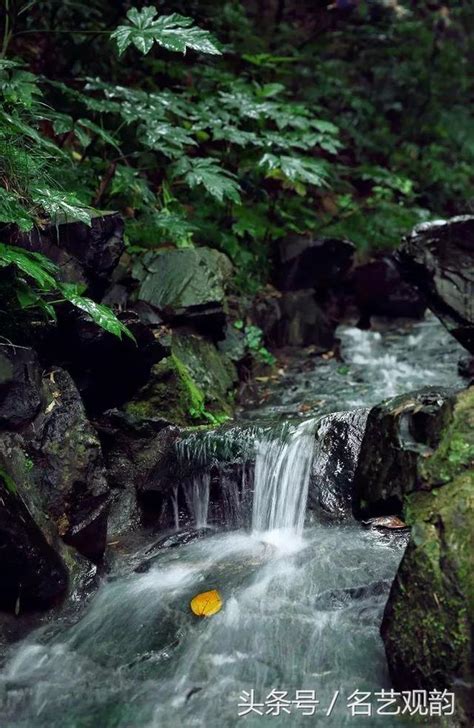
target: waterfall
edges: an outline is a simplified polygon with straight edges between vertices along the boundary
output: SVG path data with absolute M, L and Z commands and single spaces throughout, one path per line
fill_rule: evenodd
M 191 508 L 193 515 L 196 528 L 199 528 L 207 527 L 210 489 L 210 481 L 211 477 L 209 472 L 206 472 L 199 475 L 194 476 L 193 479 L 191 491 Z
M 258 442 L 255 467 L 255 478 L 252 520 L 252 529 L 259 532 L 270 530 L 284 529 L 300 534 L 303 530 L 310 474 L 314 448 L 314 436 L 317 420 L 309 420 L 295 425 L 288 425 L 281 438 L 269 437 Z

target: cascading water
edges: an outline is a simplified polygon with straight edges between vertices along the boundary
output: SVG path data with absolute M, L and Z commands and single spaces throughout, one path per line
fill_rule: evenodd
M 255 480 L 252 519 L 252 527 L 256 532 L 272 531 L 276 529 L 283 529 L 301 534 L 304 524 L 311 464 L 314 450 L 314 436 L 316 425 L 316 420 L 311 420 L 295 425 L 288 425 L 281 436 L 262 440 L 256 446 Z
M 198 462 L 199 479 L 189 478 L 186 489 L 195 524 L 203 527 L 209 520 L 210 468 L 219 469 L 227 457 L 232 465 L 222 480 L 228 514 L 241 524 L 245 498 L 253 493 L 250 529 L 213 531 L 209 537 L 155 553 L 146 572 L 134 571 L 150 549 L 149 544 L 125 557 L 76 621 L 51 623 L 12 648 L 0 675 L 0 723 L 3 728 L 171 728 L 184 727 L 233 728 L 241 724 L 256 728 L 271 720 L 282 726 L 319 725 L 323 728 L 343 728 L 358 724 L 389 728 L 406 725 L 404 716 L 352 716 L 347 704 L 354 691 L 373 692 L 391 688 L 378 629 L 388 592 L 403 551 L 404 540 L 366 530 L 350 520 L 327 524 L 316 517 L 304 524 L 315 432 L 318 438 L 313 465 L 320 481 L 330 481 L 333 494 L 348 489 L 359 442 L 356 432 L 366 416 L 362 410 L 352 417 L 341 413 L 333 419 L 318 418 L 274 428 L 241 426 L 186 441 L 182 450 Z M 219 589 L 224 609 L 209 620 L 198 620 L 189 610 L 189 600 L 206 589 Z M 363 396 L 367 382 L 348 381 L 332 412 L 343 409 L 351 398 L 370 402 L 372 391 Z M 248 458 L 248 447 L 257 451 L 254 479 L 242 474 L 232 481 L 235 462 Z M 344 448 L 334 454 L 328 444 L 333 426 L 346 439 L 352 465 L 345 470 Z M 439 363 L 442 377 L 446 363 L 431 352 L 431 379 Z M 179 517 L 179 489 L 175 491 L 175 516 Z M 302 690 L 305 696 L 310 712 L 302 710 Z M 253 711 L 243 715 L 253 699 Z
M 192 480 L 192 484 L 190 489 L 185 491 L 188 495 L 188 499 L 190 502 L 190 509 L 193 515 L 194 525 L 198 528 L 202 528 L 207 526 L 209 505 L 210 485 L 210 473 L 206 472 L 199 475 L 195 475 Z

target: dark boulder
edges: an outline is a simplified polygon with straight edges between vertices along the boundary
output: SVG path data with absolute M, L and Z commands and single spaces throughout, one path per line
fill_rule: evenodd
M 36 354 L 32 349 L 0 344 L 0 428 L 17 429 L 27 424 L 34 418 L 41 408 L 43 401 L 41 368 Z
M 386 255 L 378 259 L 356 267 L 349 278 L 349 287 L 352 291 L 354 302 L 360 312 L 360 328 L 369 328 L 371 315 L 395 318 L 401 317 L 416 318 L 421 318 L 426 310 L 426 303 L 418 291 L 403 280 L 393 256 Z
M 318 351 L 323 352 L 328 351 L 334 344 L 335 323 L 331 321 L 324 310 L 316 301 L 314 291 L 309 289 L 281 293 L 275 290 L 268 292 L 268 296 L 259 296 L 255 299 L 251 311 L 251 317 L 257 326 L 263 330 L 265 342 L 270 346 L 278 348 L 315 346 Z
M 217 250 L 202 247 L 180 249 L 146 253 L 136 264 L 133 271 L 135 278 L 139 281 L 138 300 L 147 302 L 157 309 L 164 320 L 176 324 L 192 325 L 202 333 L 212 335 L 217 339 L 222 338 L 222 332 L 226 322 L 226 306 L 225 295 L 226 287 L 232 273 L 232 266 L 227 256 Z
M 352 484 L 367 420 L 369 409 L 359 409 L 347 412 L 338 412 L 324 416 L 320 421 L 316 432 L 315 449 L 311 471 L 308 498 L 308 508 L 329 519 L 342 519 L 352 514 Z
M 416 227 L 406 239 L 398 254 L 398 258 L 403 276 L 422 293 L 429 307 L 441 320 L 452 334 L 465 348 L 474 354 L 474 216 L 459 216 L 451 219 L 422 224 Z
M 119 313 L 118 318 L 127 326 L 134 337 L 135 341 L 126 336 L 119 338 L 99 327 L 85 314 L 76 310 L 72 310 L 60 320 L 58 326 L 41 346 L 40 350 L 43 360 L 60 365 L 71 374 L 80 392 L 88 412 L 96 414 L 107 409 L 117 407 L 128 401 L 147 381 L 153 364 L 158 362 L 170 352 L 170 338 L 165 328 L 159 325 L 153 326 L 143 322 L 138 313 L 128 310 Z
M 443 428 L 452 415 L 453 397 L 448 390 L 427 388 L 422 390 L 390 399 L 372 408 L 369 413 L 354 478 L 353 510 L 357 517 L 362 517 L 397 514 L 401 513 L 403 499 L 405 495 L 414 491 L 419 487 L 418 472 L 420 454 L 428 455 L 437 445 Z
M 163 420 L 156 418 L 148 419 L 134 416 L 118 410 L 110 410 L 94 421 L 101 440 L 112 498 L 108 534 L 113 538 L 140 525 L 143 521 L 156 524 L 161 527 L 174 526 L 170 498 L 178 480 L 178 468 L 174 446 L 180 435 L 180 430 Z
M 68 570 L 54 546 L 52 533 L 47 520 L 38 507 L 38 500 L 31 471 L 31 462 L 24 452 L 24 442 L 19 434 L 5 433 L 0 436 L 0 572 L 2 576 L 2 585 L 0 591 L 0 609 L 17 614 L 33 610 L 48 608 L 59 602 L 66 593 L 68 585 Z
M 61 369 L 54 369 L 44 379 L 45 407 L 32 424 L 30 433 L 24 436 L 33 462 L 35 486 L 41 495 L 44 510 L 53 521 L 65 542 L 73 546 L 81 553 L 92 560 L 98 560 L 104 552 L 106 541 L 109 492 L 99 439 L 88 420 L 79 394 L 69 374 Z
M 31 233 L 24 233 L 11 229 L 5 232 L 7 242 L 44 255 L 51 259 L 59 266 L 61 278 L 65 281 L 83 283 L 88 287 L 91 296 L 100 297 L 110 281 L 112 272 L 116 266 L 124 249 L 123 233 L 124 223 L 119 213 L 112 212 L 99 214 L 93 217 L 91 227 L 82 222 L 66 222 L 56 225 L 50 225 L 42 230 L 35 228 Z
M 280 319 L 273 331 L 269 332 L 270 341 L 277 347 L 298 347 L 315 346 L 318 351 L 324 352 L 330 350 L 334 344 L 334 337 L 335 325 L 331 323 L 322 308 L 316 302 L 313 290 L 299 290 L 286 293 L 279 299 Z
M 474 380 L 474 357 L 468 355 L 461 357 L 458 363 L 458 373 L 463 377 L 468 380 L 468 382 L 472 384 Z
M 304 236 L 294 235 L 279 241 L 274 277 L 275 286 L 283 291 L 293 291 L 301 289 L 315 289 L 322 295 L 334 286 L 341 284 L 352 265 L 355 248 L 354 244 L 348 240 L 332 238 L 319 238 L 315 239 Z
M 443 429 L 439 445 L 433 453 L 420 464 L 419 479 L 426 487 L 404 498 L 404 518 L 411 527 L 411 538 L 389 596 L 381 629 L 390 672 L 395 688 L 399 690 L 447 690 L 454 693 L 456 710 L 452 725 L 472 726 L 474 719 L 474 703 L 472 689 L 474 678 L 474 572 L 472 566 L 474 541 L 474 388 L 458 394 L 453 416 Z

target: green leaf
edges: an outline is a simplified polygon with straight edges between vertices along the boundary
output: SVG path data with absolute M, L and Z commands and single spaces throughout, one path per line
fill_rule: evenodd
M 120 56 L 132 43 L 142 54 L 147 54 L 155 43 L 171 51 L 186 53 L 187 48 L 203 53 L 220 55 L 221 51 L 218 47 L 217 42 L 209 32 L 192 25 L 193 21 L 189 18 L 176 13 L 168 16 L 162 16 L 156 17 L 158 10 L 153 7 L 146 7 L 141 10 L 132 7 L 127 14 L 130 25 L 120 25 L 110 37 L 115 40 Z
M 44 187 L 36 187 L 31 190 L 32 198 L 35 204 L 40 205 L 51 218 L 56 221 L 64 217 L 70 220 L 79 221 L 91 226 L 91 208 L 86 207 L 73 193 L 68 193 Z
M 184 157 L 173 165 L 171 172 L 172 178 L 183 177 L 191 189 L 198 186 L 203 186 L 210 195 L 222 203 L 224 199 L 228 199 L 236 204 L 240 204 L 240 188 L 238 184 L 235 180 L 235 176 L 221 167 L 215 160 L 207 158 L 192 158 Z
M 25 208 L 15 194 L 11 193 L 0 186 L 0 223 L 15 223 L 23 231 L 29 231 L 33 226 L 33 217 Z
M 55 291 L 57 284 L 55 277 L 58 271 L 57 267 L 54 263 L 44 256 L 38 253 L 24 250 L 20 248 L 0 243 L 0 267 L 5 267 L 9 265 L 13 265 L 19 270 L 26 274 L 35 281 L 38 286 L 45 291 Z
M 95 323 L 108 332 L 120 338 L 124 334 L 135 342 L 135 338 L 128 328 L 119 320 L 111 309 L 90 299 L 79 294 L 77 286 L 74 284 L 63 283 L 58 285 L 65 299 L 69 301 L 72 305 L 87 313 Z
M 327 181 L 328 173 L 326 167 L 323 162 L 307 157 L 299 157 L 279 156 L 271 154 L 266 154 L 261 158 L 259 165 L 267 169 L 267 177 L 278 179 L 289 182 L 294 183 L 294 189 L 299 192 L 296 183 L 307 183 L 318 187 L 327 186 Z
M 76 122 L 76 126 L 79 126 L 89 130 L 107 144 L 113 147 L 120 152 L 121 150 L 113 136 L 106 131 L 101 127 L 96 124 L 90 120 L 86 118 L 81 118 Z

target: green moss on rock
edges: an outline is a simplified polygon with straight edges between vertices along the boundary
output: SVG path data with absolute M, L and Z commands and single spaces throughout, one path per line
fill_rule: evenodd
M 220 354 L 212 343 L 192 334 L 173 334 L 172 354 L 154 366 L 149 381 L 136 397 L 125 406 L 127 413 L 142 419 L 161 418 L 175 424 L 184 426 L 208 423 L 216 424 L 232 416 L 233 410 L 232 402 L 234 381 L 234 367 L 224 355 Z
M 444 689 L 455 690 L 458 709 L 455 725 L 471 725 L 474 718 L 474 703 L 470 687 L 473 683 L 474 625 L 474 471 L 472 459 L 474 403 L 474 387 L 458 395 L 452 421 L 444 428 L 438 448 L 419 465 L 419 472 L 427 489 L 414 492 L 404 497 L 404 518 L 412 528 L 411 539 L 392 588 L 383 619 L 382 630 L 390 671 L 396 687 L 400 689 Z
M 444 430 L 440 443 L 433 455 L 422 462 L 419 469 L 421 479 L 432 485 L 448 482 L 465 469 L 473 466 L 474 456 L 474 387 L 472 387 L 458 395 L 453 418 L 450 423 Z

